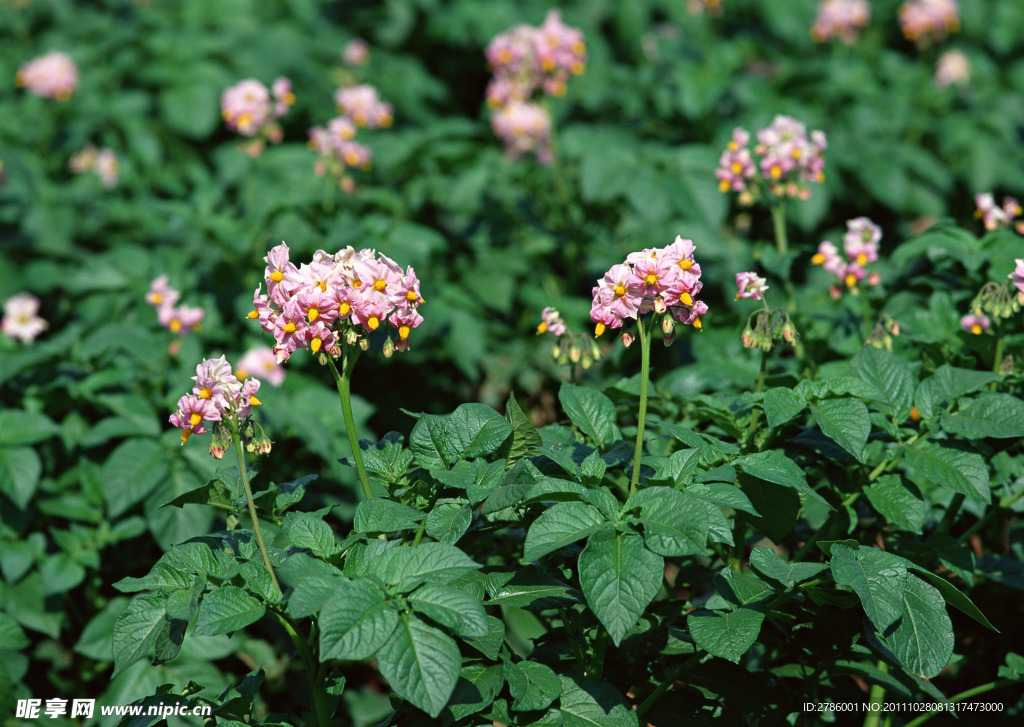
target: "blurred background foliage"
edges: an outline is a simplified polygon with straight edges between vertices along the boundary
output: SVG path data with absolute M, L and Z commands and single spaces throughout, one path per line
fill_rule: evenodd
M 740 393 L 756 379 L 758 361 L 740 348 L 739 329 L 748 310 L 733 300 L 733 273 L 757 266 L 775 282 L 794 281 L 801 310 L 830 310 L 807 323 L 837 358 L 859 347 L 858 311 L 830 302 L 824 273 L 808 263 L 818 241 L 841 234 L 846 219 L 865 214 L 883 226 L 886 250 L 948 216 L 970 225 L 975 192 L 1024 195 L 1024 4 L 1003 0 L 961 2 L 962 29 L 939 44 L 919 48 L 900 35 L 896 0 L 873 1 L 871 23 L 854 46 L 814 43 L 809 32 L 817 4 L 811 0 L 726 0 L 721 17 L 692 12 L 682 0 L 581 0 L 560 5 L 566 22 L 585 31 L 588 68 L 553 105 L 556 164 L 506 160 L 490 128 L 483 94 L 490 74 L 482 52 L 492 37 L 518 23 L 538 24 L 553 4 L 531 0 L 288 1 L 230 0 L 0 0 L 0 300 L 25 290 L 39 297 L 50 329 L 32 346 L 0 340 L 0 720 L 15 695 L 94 695 L 110 704 L 183 677 L 225 687 L 271 652 L 264 633 L 191 641 L 180 658 L 156 671 L 141 662 L 109 684 L 109 632 L 125 601 L 108 584 L 146 571 L 163 548 L 219 526 L 203 508 L 163 509 L 161 504 L 204 483 L 219 467 L 197 442 L 183 448 L 165 421 L 201 358 L 226 354 L 230 360 L 270 339 L 246 318 L 268 248 L 285 239 L 299 261 L 319 248 L 372 247 L 417 270 L 427 303 L 410 352 L 386 361 L 377 353 L 364 357 L 354 380 L 362 436 L 372 438 L 413 425 L 401 410 L 447 412 L 465 400 L 500 406 L 514 389 L 539 424 L 558 419 L 553 393 L 568 371 L 551 361 L 551 339 L 533 336 L 543 306 L 557 306 L 573 331 L 589 330 L 589 290 L 598 276 L 632 250 L 669 244 L 677 233 L 696 242 L 710 311 L 704 331 L 654 355 L 654 378 L 664 396 Z M 790 207 L 792 255 L 776 255 L 766 209 L 742 209 L 717 190 L 713 169 L 734 127 L 759 128 L 784 113 L 828 134 L 826 177 L 808 202 Z M 275 454 L 264 462 L 263 483 L 317 472 L 310 498 L 349 518 L 355 477 L 339 462 L 348 449 L 329 379 L 309 356 L 295 356 L 282 389 L 264 388 L 262 422 L 275 440 Z M 888 303 L 912 342 L 940 346 L 959 335 L 958 317 L 988 270 L 961 264 L 966 238 L 939 234 L 881 276 L 897 294 Z M 351 195 L 314 173 L 306 129 L 334 117 L 333 90 L 357 79 L 373 84 L 395 108 L 394 128 L 362 133 L 375 158 Z M 269 82 L 282 75 L 291 79 L 298 101 L 283 121 L 284 142 L 251 159 L 220 121 L 221 91 L 246 77 Z M 58 104 L 15 88 L 17 67 L 50 49 L 69 53 L 82 80 L 72 99 Z M 181 340 L 178 352 L 143 298 L 151 280 L 165 273 L 187 303 L 205 308 L 203 329 Z M 122 164 L 116 189 L 68 172 L 69 157 L 89 143 L 112 148 Z M 635 365 L 614 338 L 605 337 L 602 359 L 584 376 L 626 393 Z M 971 62 L 971 84 L 941 89 L 933 81 L 938 55 L 959 48 Z M 374 720 L 380 695 L 366 685 L 345 692 L 361 725 Z M 341 64 L 341 48 L 358 36 L 370 43 L 370 62 L 354 70 Z M 915 287 L 900 277 L 919 261 L 941 274 Z M 1006 236 L 999 259 L 1019 256 L 1020 237 Z M 930 251 L 944 240 L 949 254 L 937 261 Z M 796 381 L 783 366 L 774 384 Z

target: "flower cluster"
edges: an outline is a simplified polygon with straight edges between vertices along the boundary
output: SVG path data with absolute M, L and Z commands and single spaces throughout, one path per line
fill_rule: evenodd
M 257 347 L 249 350 L 239 359 L 234 368 L 234 374 L 239 381 L 243 381 L 253 375 L 259 375 L 260 379 L 275 387 L 280 386 L 283 382 L 286 374 L 285 369 L 278 363 L 272 347 Z
M 181 444 L 185 443 L 191 435 L 207 433 L 207 422 L 213 425 L 215 433 L 210 449 L 211 455 L 220 460 L 232 440 L 232 433 L 221 426 L 226 422 L 239 429 L 246 440 L 246 449 L 263 454 L 270 451 L 271 443 L 258 427 L 250 423 L 246 426 L 238 427 L 251 415 L 251 407 L 262 404 L 256 395 L 260 388 L 260 380 L 251 377 L 242 382 L 234 375 L 225 356 L 215 359 L 205 359 L 197 366 L 192 393 L 184 395 L 178 400 L 176 412 L 170 415 L 169 422 L 174 426 L 181 429 Z
M 346 174 L 348 169 L 369 169 L 372 153 L 369 148 L 352 140 L 360 127 L 375 129 L 389 127 L 393 121 L 393 107 L 382 101 L 374 88 L 367 85 L 357 85 L 339 89 L 335 94 L 335 103 L 343 115 L 336 117 L 323 126 L 310 128 L 308 146 L 319 154 L 319 158 L 314 166 L 315 173 L 319 176 L 329 173 L 338 179 L 339 187 L 350 193 L 355 187 L 354 180 Z
M 978 292 L 970 304 L 971 313 L 961 318 L 961 324 L 964 329 L 975 334 L 980 334 L 988 329 L 993 319 L 1007 318 L 1017 313 L 1024 304 L 1024 258 L 1016 259 L 1015 269 L 1008 275 L 1009 282 L 1001 284 L 988 282 Z
M 64 53 L 53 51 L 23 64 L 16 74 L 15 81 L 18 86 L 26 88 L 30 93 L 42 97 L 65 101 L 71 97 L 79 82 L 78 70 L 71 58 Z
M 811 34 L 816 42 L 826 42 L 837 39 L 847 45 L 851 45 L 856 42 L 858 30 L 867 26 L 870 18 L 870 7 L 867 0 L 823 0 L 819 6 L 817 16 L 811 28 Z
M 960 27 L 959 10 L 956 0 L 906 0 L 899 9 L 899 20 L 903 34 L 909 40 L 921 43 L 931 40 L 940 41 L 949 33 L 957 31 Z
M 770 310 L 764 296 L 769 287 L 766 280 L 754 271 L 736 273 L 735 277 L 737 288 L 736 299 L 748 299 L 762 301 L 763 307 L 750 314 L 741 335 L 741 342 L 745 348 L 758 348 L 766 352 L 771 350 L 775 340 L 780 339 L 792 344 L 797 340 L 797 332 L 787 311 L 781 308 Z
M 820 243 L 816 253 L 812 258 L 811 262 L 834 274 L 853 294 L 859 293 L 858 284 L 866 279 L 868 285 L 877 285 L 881 280 L 876 272 L 869 273 L 865 270 L 865 266 L 877 260 L 882 233 L 880 227 L 864 216 L 847 222 L 847 231 L 843 237 L 843 257 L 833 243 L 827 240 Z M 842 289 L 836 284 L 830 287 L 830 294 L 835 298 L 841 297 Z
M 193 330 L 198 330 L 205 315 L 202 308 L 183 305 L 176 306 L 181 294 L 169 286 L 167 276 L 163 275 L 152 281 L 150 289 L 146 296 L 146 301 L 156 309 L 160 324 L 175 334 L 184 335 Z
M 778 115 L 768 127 L 757 132 L 757 142 L 752 151 L 749 147 L 750 135 L 745 129 L 737 128 L 733 131 L 732 138 L 719 160 L 719 167 L 715 172 L 721 192 L 739 191 L 741 204 L 750 204 L 766 193 L 778 198 L 793 197 L 805 200 L 811 196 L 808 182 L 824 182 L 824 151 L 827 146 L 825 134 L 817 130 L 808 133 L 805 126 L 791 117 Z
M 985 229 L 989 231 L 1012 226 L 1020 233 L 1024 235 L 1024 219 L 1015 220 L 1024 214 L 1024 209 L 1015 197 L 1006 197 L 1001 206 L 996 204 L 994 196 L 989 192 L 975 195 L 975 203 L 976 207 L 975 216 L 982 219 Z
M 756 272 L 742 272 L 736 274 L 735 278 L 738 289 L 735 299 L 745 299 L 762 300 L 764 294 L 768 289 L 767 281 L 765 278 L 758 276 Z
M 4 314 L 0 321 L 0 330 L 4 335 L 27 343 L 32 341 L 44 330 L 48 327 L 48 322 L 38 316 L 40 303 L 39 299 L 27 293 L 18 293 L 7 300 L 4 304 Z
M 966 331 L 975 335 L 979 335 L 987 331 L 990 327 L 991 323 L 991 319 L 987 316 L 983 314 L 981 315 L 969 314 L 962 317 L 960 321 L 962 328 Z
M 370 51 L 367 42 L 361 38 L 355 38 L 347 43 L 342 52 L 342 59 L 345 64 L 349 66 L 361 66 L 369 63 Z
M 318 249 L 310 262 L 297 266 L 289 260 L 289 247 L 283 243 L 271 249 L 265 260 L 266 295 L 259 286 L 254 295 L 254 310 L 248 315 L 275 337 L 274 351 L 278 362 L 285 362 L 295 350 L 305 348 L 315 353 L 341 354 L 340 343 L 356 344 L 365 349 L 370 343 L 360 332 L 371 333 L 387 322 L 398 331 L 398 340 L 392 341 L 390 334 L 384 346 L 385 356 L 408 349 L 410 332 L 424 320 L 416 308 L 424 301 L 420 294 L 420 284 L 411 266 L 404 271 L 391 259 L 368 248 L 357 252 L 350 246 L 333 254 Z
M 947 88 L 951 86 L 965 87 L 970 83 L 970 63 L 967 57 L 962 51 L 954 49 L 947 51 L 940 56 L 936 64 L 935 83 L 938 88 Z
M 90 144 L 70 158 L 69 167 L 73 173 L 78 174 L 93 172 L 98 176 L 104 188 L 111 189 L 116 186 L 119 177 L 120 165 L 113 151 L 108 148 L 97 149 L 94 145 Z
M 708 311 L 707 304 L 695 299 L 702 287 L 700 266 L 693 259 L 695 247 L 692 241 L 677 236 L 672 244 L 663 248 L 652 248 L 629 254 L 624 263 L 612 266 L 593 288 L 591 319 L 596 324 L 595 332 L 598 337 L 607 329 L 619 329 L 627 319 L 636 319 L 639 315 L 650 312 L 669 314 L 661 322 L 667 346 L 673 338 L 674 322 L 702 329 L 701 317 Z M 633 336 L 627 332 L 623 334 L 623 343 L 628 346 Z
M 559 11 L 551 9 L 540 27 L 519 25 L 493 39 L 484 52 L 494 75 L 487 88 L 486 95 L 488 105 L 493 109 L 492 128 L 505 145 L 510 158 L 516 158 L 526 152 L 535 152 L 543 164 L 551 161 L 550 143 L 551 123 L 547 108 L 531 100 L 538 93 L 558 97 L 565 95 L 569 77 L 583 73 L 586 61 L 586 49 L 582 32 L 563 23 Z
M 290 81 L 285 77 L 276 79 L 269 90 L 261 81 L 253 79 L 244 80 L 224 91 L 221 98 L 222 117 L 229 129 L 254 140 L 245 147 L 247 153 L 255 157 L 262 153 L 265 142 L 279 143 L 282 138 L 282 130 L 276 121 L 285 115 L 295 100 Z
M 542 321 L 537 327 L 537 334 L 550 333 L 558 338 L 557 342 L 552 349 L 552 356 L 558 364 L 581 364 L 584 369 L 589 368 L 595 360 L 600 359 L 600 351 L 594 340 L 584 334 L 570 331 L 557 310 L 552 307 L 545 307 L 541 315 Z

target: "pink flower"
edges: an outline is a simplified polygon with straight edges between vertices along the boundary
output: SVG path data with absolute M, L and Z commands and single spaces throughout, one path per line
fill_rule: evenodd
M 824 150 L 828 147 L 824 133 L 816 130 L 809 133 L 803 124 L 788 116 L 777 115 L 769 126 L 757 132 L 757 142 L 752 152 L 747 148 L 750 138 L 749 133 L 741 128 L 734 129 L 731 140 L 719 160 L 719 167 L 715 173 L 721 192 L 737 191 L 741 193 L 741 202 L 746 203 L 766 192 L 777 197 L 794 197 L 806 200 L 810 195 L 809 182 L 821 183 L 824 179 Z
M 1021 294 L 1024 294 L 1024 258 L 1015 260 L 1016 266 L 1013 272 L 1008 276 L 1011 280 L 1013 284 Z
M 542 311 L 541 315 L 542 321 L 537 328 L 537 333 L 541 334 L 549 332 L 556 336 L 562 336 L 567 332 L 567 328 L 557 309 L 550 307 L 545 307 Z
M 370 53 L 368 44 L 362 38 L 355 38 L 346 44 L 342 52 L 342 58 L 345 64 L 351 66 L 361 66 L 366 64 L 369 60 Z
M 296 97 L 292 90 L 292 86 L 290 80 L 284 77 L 279 77 L 273 82 L 271 90 L 275 101 L 274 112 L 275 116 L 280 117 L 284 116 L 292 105 L 295 103 Z
M 847 45 L 851 45 L 856 41 L 858 29 L 866 27 L 870 17 L 870 7 L 867 0 L 823 0 L 819 6 L 817 16 L 811 29 L 811 34 L 816 41 L 823 42 L 838 39 Z
M 903 34 L 909 40 L 923 43 L 930 40 L 939 41 L 945 38 L 947 34 L 958 30 L 960 25 L 959 12 L 956 0 L 906 0 L 899 9 L 899 20 Z
M 551 159 L 550 137 L 551 131 L 551 119 L 546 109 L 540 105 L 527 102 L 511 101 L 493 113 L 491 121 L 494 132 L 504 144 L 508 158 L 514 160 L 526 153 L 533 152 L 541 163 L 550 163 Z
M 251 376 L 257 375 L 272 386 L 277 387 L 282 384 L 286 374 L 284 367 L 278 364 L 272 348 L 266 347 L 257 347 L 249 350 L 239 359 L 234 369 L 234 374 L 239 381 L 243 381 Z
M 970 79 L 970 63 L 967 57 L 962 51 L 954 49 L 947 51 L 940 56 L 936 64 L 935 85 L 940 88 L 947 88 L 951 86 L 968 86 Z
M 173 306 L 178 300 L 180 295 L 178 291 L 170 287 L 168 283 L 168 277 L 165 275 L 161 275 L 151 283 L 151 287 L 145 298 L 147 303 L 156 307 L 165 306 Z
M 161 325 L 174 333 L 183 335 L 193 330 L 198 330 L 205 315 L 203 309 L 186 305 L 176 306 L 162 305 L 157 308 L 158 319 Z
M 381 100 L 376 89 L 369 85 L 364 84 L 337 89 L 334 96 L 335 102 L 339 111 L 351 119 L 354 124 L 359 127 L 366 127 L 374 129 L 390 127 L 393 121 L 393 109 L 391 105 L 386 103 Z
M 250 377 L 242 384 L 234 374 L 225 357 L 206 359 L 197 365 L 192 393 L 179 398 L 177 411 L 169 417 L 169 422 L 182 430 L 181 439 L 183 445 L 192 434 L 202 434 L 206 432 L 205 422 L 217 423 L 229 419 L 237 424 L 250 417 L 251 407 L 261 403 L 256 395 L 260 387 L 260 380 Z M 219 459 L 226 447 L 219 443 L 228 436 L 221 429 L 210 449 L 212 454 Z
M 859 217 L 847 222 L 848 231 L 844 236 L 844 251 L 849 259 L 854 261 L 861 266 L 878 260 L 879 243 L 882 236 L 881 228 L 866 217 Z
M 994 197 L 991 193 L 984 193 L 975 196 L 976 209 L 975 216 L 981 218 L 986 230 L 990 231 L 1011 226 L 1015 218 L 1024 214 L 1024 210 L 1016 198 L 1010 197 L 1005 198 L 1002 207 L 996 204 Z M 1021 231 L 1022 223 L 1017 223 L 1017 230 Z
M 18 293 L 7 300 L 4 304 L 4 314 L 0 321 L 0 332 L 7 336 L 27 343 L 31 342 L 48 327 L 48 322 L 38 316 L 40 302 L 38 298 L 26 293 Z
M 964 330 L 973 334 L 979 335 L 988 330 L 990 326 L 990 319 L 986 316 L 982 315 L 981 316 L 968 314 L 961 318 L 961 325 Z
M 177 411 L 169 417 L 169 422 L 174 426 L 182 429 L 181 438 L 182 445 L 192 434 L 202 434 L 208 432 L 203 423 L 221 421 L 221 414 L 213 401 L 209 399 L 202 399 L 193 394 L 183 395 L 179 400 Z
M 54 51 L 38 57 L 22 65 L 16 75 L 15 81 L 18 86 L 25 87 L 29 92 L 41 97 L 55 99 L 59 101 L 67 101 L 77 87 L 79 80 L 77 68 L 69 56 L 63 53 Z
M 816 254 L 811 259 L 812 264 L 822 265 L 825 270 L 835 273 L 843 266 L 844 262 L 835 245 L 829 241 L 824 241 L 819 244 Z
M 263 142 L 267 140 L 277 143 L 281 140 L 281 130 L 276 120 L 285 115 L 295 99 L 290 82 L 287 78 L 282 77 L 275 80 L 272 89 L 268 89 L 263 83 L 254 79 L 246 79 L 225 90 L 221 97 L 222 116 L 228 128 L 246 137 L 258 137 L 258 140 L 249 146 L 250 153 L 256 157 L 262 150 Z
M 759 276 L 754 272 L 743 272 L 735 274 L 736 282 L 738 288 L 737 299 L 743 298 L 748 299 L 761 300 L 764 293 L 768 288 L 766 279 Z

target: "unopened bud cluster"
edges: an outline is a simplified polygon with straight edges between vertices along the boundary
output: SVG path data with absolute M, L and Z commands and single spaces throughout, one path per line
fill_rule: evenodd
M 899 335 L 900 331 L 899 323 L 887 314 L 883 313 L 876 324 L 872 332 L 865 341 L 865 345 L 870 345 L 876 348 L 892 351 L 892 338 Z
M 965 330 L 978 334 L 989 328 L 990 318 L 1008 318 L 1017 313 L 1024 304 L 1024 259 L 1017 259 L 1015 270 L 1008 276 L 1010 282 L 999 284 L 990 281 L 981 288 L 970 304 L 971 314 L 961 319 L 961 323 Z
M 761 309 L 749 315 L 741 336 L 742 345 L 749 349 L 759 349 L 766 352 L 772 350 L 775 340 L 781 340 L 788 344 L 794 345 L 799 336 L 795 326 L 792 322 L 786 309 L 778 308 L 773 310 Z
M 538 335 L 549 333 L 557 337 L 557 341 L 551 351 L 553 359 L 559 364 L 579 364 L 585 369 L 589 368 L 594 362 L 600 358 L 600 350 L 594 340 L 586 334 L 570 331 L 557 310 L 552 307 L 545 307 L 542 312 L 542 320 L 536 331 Z
M 332 254 L 318 249 L 310 261 L 297 266 L 289 260 L 289 247 L 283 242 L 267 253 L 265 274 L 267 293 L 263 294 L 261 284 L 254 293 L 254 309 L 248 315 L 275 337 L 274 351 L 279 362 L 285 362 L 296 349 L 307 349 L 316 354 L 324 353 L 336 358 L 342 355 L 341 345 L 358 345 L 362 351 L 370 347 L 367 335 L 388 324 L 398 333 L 395 341 L 389 334 L 383 348 L 385 356 L 409 349 L 409 333 L 424 321 L 417 309 L 423 302 L 415 272 L 410 266 L 403 271 L 392 259 L 369 249 L 358 251 L 347 247 Z

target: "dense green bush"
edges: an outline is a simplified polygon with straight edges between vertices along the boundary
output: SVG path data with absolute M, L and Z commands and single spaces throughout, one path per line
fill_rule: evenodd
M 1022 658 L 1013 640 L 1024 586 L 1021 323 L 1007 279 L 1024 247 L 1012 228 L 987 231 L 973 216 L 975 193 L 1024 196 L 1024 62 L 1019 55 L 1024 9 L 1017 2 L 962 2 L 960 30 L 921 46 L 901 36 L 895 0 L 872 3 L 872 20 L 853 45 L 815 43 L 809 32 L 817 3 L 725 0 L 718 16 L 665 0 L 565 3 L 562 16 L 586 36 L 587 69 L 549 104 L 554 163 L 507 159 L 488 122 L 486 45 L 516 23 L 540 24 L 550 2 L 392 0 L 387 3 L 123 0 L 0 2 L 0 301 L 28 291 L 49 327 L 31 343 L 0 336 L 0 720 L 15 725 L 18 699 L 95 698 L 98 705 L 182 701 L 213 706 L 216 723 L 419 724 L 618 725 L 695 723 L 812 724 L 851 716 L 802 710 L 803 703 L 944 703 L 980 686 L 991 690 L 965 700 L 1002 705 L 994 719 L 1019 719 Z M 275 444 L 242 474 L 166 423 L 200 361 L 273 343 L 248 316 L 267 252 L 284 239 L 300 261 L 319 249 L 373 248 L 416 270 L 425 300 L 409 351 L 384 359 L 380 332 L 352 376 L 352 425 L 346 426 L 317 355 L 295 353 L 280 388 L 264 384 L 254 418 Z M 677 326 L 675 343 L 646 351 L 658 312 L 628 350 L 610 332 L 594 340 L 587 305 L 595 279 L 631 252 L 666 245 L 678 234 L 695 241 L 708 310 L 701 331 Z M 735 127 L 761 129 L 781 113 L 827 133 L 825 178 L 806 200 L 748 207 L 718 190 L 714 171 Z M 358 130 L 374 165 L 352 173 L 353 191 L 317 174 L 306 131 L 335 117 L 334 89 L 365 80 L 395 107 L 391 128 Z M 283 138 L 253 158 L 220 118 L 221 92 L 247 77 L 269 82 L 289 77 L 297 100 L 280 122 Z M 883 229 L 877 284 L 850 291 L 811 257 L 857 216 L 868 216 Z M 798 337 L 763 353 L 740 340 L 757 303 L 735 299 L 733 276 L 744 270 L 767 277 L 770 303 L 786 308 Z M 14 83 L 25 62 L 55 49 L 75 60 L 81 82 L 66 101 L 37 97 Z M 205 316 L 199 331 L 167 331 L 145 296 L 161 275 Z M 120 164 L 116 187 L 68 166 L 87 145 L 112 149 Z M 972 67 L 969 85 L 936 86 L 935 63 L 948 48 L 963 50 Z M 548 305 L 579 335 L 553 358 L 554 336 L 534 334 Z M 344 64 L 342 47 L 358 36 L 370 43 L 366 65 Z M 977 336 L 960 322 L 978 306 L 992 323 Z M 888 724 L 920 724 L 921 712 L 885 710 Z M 251 512 L 259 511 L 271 572 L 255 542 Z

